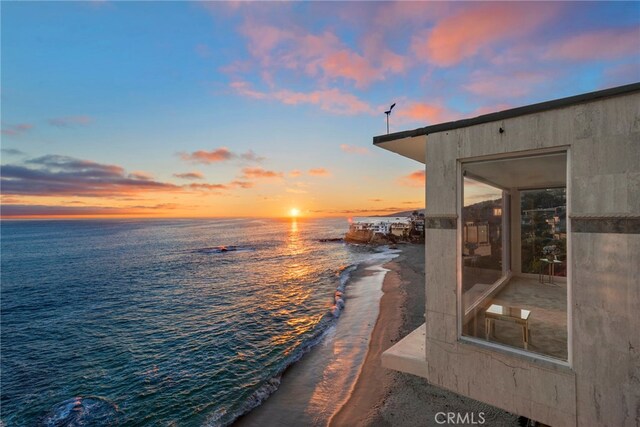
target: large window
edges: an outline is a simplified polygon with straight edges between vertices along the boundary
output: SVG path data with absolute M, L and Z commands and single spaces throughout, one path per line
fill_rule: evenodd
M 460 236 L 461 246 L 461 305 L 460 318 L 462 335 L 500 346 L 515 348 L 567 361 L 567 296 L 566 161 L 566 152 L 533 156 L 463 163 L 461 222 Z

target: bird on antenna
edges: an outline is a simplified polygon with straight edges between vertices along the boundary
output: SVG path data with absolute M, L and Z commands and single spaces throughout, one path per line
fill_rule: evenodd
M 388 111 L 385 111 L 386 116 L 387 120 L 387 134 L 389 134 L 389 117 L 392 111 L 396 104 L 397 103 L 393 103 L 390 107 Z

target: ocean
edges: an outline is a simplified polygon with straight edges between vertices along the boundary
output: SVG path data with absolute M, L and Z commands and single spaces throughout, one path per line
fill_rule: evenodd
M 220 219 L 212 220 L 133 220 L 1 221 L 1 325 L 0 380 L 1 424 L 7 426 L 70 426 L 115 425 L 224 426 L 263 402 L 279 385 L 281 372 L 330 334 L 349 300 L 350 276 L 359 264 L 387 259 L 389 251 L 320 240 L 342 236 L 348 227 L 346 219 L 300 219 L 296 220 Z

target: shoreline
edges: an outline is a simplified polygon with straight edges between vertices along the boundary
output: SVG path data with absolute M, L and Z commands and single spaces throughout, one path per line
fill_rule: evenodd
M 425 299 L 424 276 L 424 245 L 403 245 L 401 255 L 384 266 L 389 270 L 384 281 L 384 295 L 380 302 L 380 312 L 371 337 L 368 353 L 356 383 L 347 401 L 333 416 L 328 424 L 332 427 L 355 426 L 432 426 L 441 424 L 436 421 L 436 414 L 450 412 L 483 414 L 486 424 L 495 427 L 519 427 L 518 416 L 429 384 L 424 378 L 383 368 L 381 364 L 381 354 L 406 335 L 424 323 Z
M 283 372 L 279 387 L 263 403 L 239 417 L 233 422 L 233 426 L 296 425 L 325 426 L 335 411 L 349 399 L 350 392 L 357 380 L 368 352 L 368 344 L 378 317 L 384 279 L 388 270 L 383 266 L 399 255 L 399 251 L 392 251 L 379 254 L 359 264 L 350 277 L 344 293 L 345 304 L 337 321 L 325 331 L 323 338 Z

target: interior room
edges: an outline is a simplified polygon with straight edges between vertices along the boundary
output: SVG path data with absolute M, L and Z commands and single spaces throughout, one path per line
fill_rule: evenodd
M 461 229 L 462 254 L 461 283 L 462 332 L 464 336 L 567 361 L 567 232 L 566 228 L 567 198 L 567 155 L 564 151 L 530 156 L 463 163 Z

